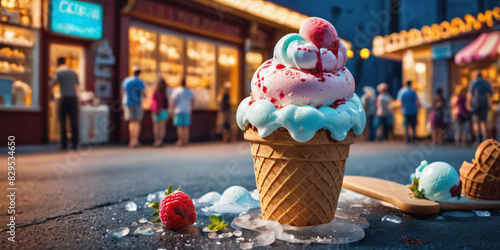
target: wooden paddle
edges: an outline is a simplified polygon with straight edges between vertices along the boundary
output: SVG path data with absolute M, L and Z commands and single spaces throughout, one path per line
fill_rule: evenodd
M 455 202 L 436 202 L 425 199 L 418 199 L 413 196 L 413 194 L 407 186 L 390 181 L 371 177 L 353 176 L 345 176 L 343 182 L 343 188 L 371 197 L 379 199 L 390 203 L 396 206 L 402 211 L 412 214 L 423 215 L 435 215 L 441 210 L 475 210 L 498 209 L 500 208 L 500 201 L 475 200 L 465 199 Z

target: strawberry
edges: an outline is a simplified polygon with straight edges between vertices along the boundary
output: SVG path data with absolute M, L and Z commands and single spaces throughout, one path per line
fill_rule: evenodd
M 179 190 L 180 188 L 172 192 L 172 183 L 165 193 L 166 197 L 161 202 L 156 202 L 150 205 L 157 211 L 151 215 L 156 216 L 160 216 L 152 222 L 155 223 L 162 222 L 164 226 L 172 229 L 181 228 L 193 224 L 196 220 L 196 214 L 193 202 L 192 201 L 189 196 Z

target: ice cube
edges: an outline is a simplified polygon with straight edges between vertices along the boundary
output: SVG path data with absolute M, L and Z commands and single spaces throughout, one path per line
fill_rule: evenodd
M 225 233 L 221 233 L 219 236 L 219 238 L 229 238 L 233 236 L 233 233 L 229 232 L 223 232 Z
M 158 193 L 157 191 L 157 196 L 159 200 L 163 200 L 165 197 L 165 191 L 159 191 Z
M 153 223 L 155 224 L 151 225 L 151 228 L 156 232 L 162 232 L 164 231 L 163 226 L 163 224 L 159 223 Z
M 402 223 L 402 219 L 400 217 L 393 215 L 387 215 L 383 216 L 381 220 L 384 221 L 386 221 L 398 224 Z
M 255 200 L 259 201 L 259 194 L 258 189 L 255 189 L 251 192 L 250 193 L 251 197 Z
M 128 227 L 121 227 L 123 228 L 116 229 L 109 232 L 106 236 L 106 237 L 113 238 L 121 238 L 129 234 L 130 230 Z
M 212 239 L 216 239 L 220 237 L 219 236 L 216 232 L 210 232 L 208 235 L 208 237 Z
M 472 211 L 475 212 L 478 217 L 490 217 L 491 215 L 492 214 L 488 211 Z
M 242 228 L 260 232 L 266 230 L 275 234 L 275 238 L 281 240 L 292 243 L 306 243 L 345 244 L 360 240 L 365 236 L 363 228 L 368 228 L 369 225 L 365 218 L 360 217 L 358 213 L 352 213 L 344 212 L 341 218 L 336 215 L 335 220 L 330 223 L 316 226 L 312 226 L 296 227 L 262 219 L 260 209 L 254 209 L 235 218 L 231 224 L 233 228 Z M 247 239 L 253 244 L 255 239 Z
M 242 235 L 242 231 L 238 230 L 235 230 L 233 233 L 233 235 L 237 237 L 241 237 Z
M 275 234 L 273 231 L 263 231 L 263 232 L 251 241 L 254 243 L 254 246 L 267 246 L 272 244 L 275 240 L 276 239 Z
M 136 235 L 141 235 L 145 236 L 152 235 L 155 233 L 150 225 L 145 225 L 136 229 L 134 233 Z
M 126 202 L 125 205 L 125 210 L 130 211 L 137 211 L 137 204 L 134 202 L 132 201 L 128 201 L 130 202 Z
M 244 242 L 240 243 L 240 248 L 243 249 L 252 249 L 254 247 L 254 243 L 252 242 Z
M 468 217 L 472 217 L 476 215 L 474 213 L 458 211 L 452 211 L 450 212 L 444 212 L 443 215 L 445 216 L 456 217 L 463 218 Z
M 230 203 L 243 204 L 248 203 L 252 201 L 255 201 L 251 196 L 247 189 L 243 187 L 239 186 L 232 186 L 225 190 L 222 195 L 220 199 L 220 204 L 232 204 Z
M 218 204 L 211 206 L 202 208 L 201 211 L 207 215 L 216 214 L 240 214 L 240 213 L 248 211 L 248 208 L 242 206 L 238 204 Z
M 440 221 L 445 220 L 445 217 L 441 216 L 437 216 L 435 219 Z
M 245 220 L 249 220 L 251 218 L 250 214 L 249 214 L 246 212 L 242 213 L 239 215 L 239 217 L 240 219 Z
M 208 228 L 208 227 L 204 227 L 202 230 L 202 231 L 208 233 L 212 231 Z
M 236 239 L 236 242 L 241 242 L 245 240 L 243 237 L 240 237 Z
M 131 226 L 138 226 L 137 221 L 136 223 L 135 221 L 131 223 Z
M 210 192 L 195 200 L 196 203 L 201 204 L 207 204 L 212 205 L 220 201 L 222 195 L 217 192 Z
M 149 221 L 144 217 L 138 220 L 138 222 L 142 224 L 145 223 L 149 223 Z
M 152 194 L 148 194 L 147 199 L 147 200 L 151 202 L 152 201 L 156 200 L 157 196 L 155 193 L 150 193 Z

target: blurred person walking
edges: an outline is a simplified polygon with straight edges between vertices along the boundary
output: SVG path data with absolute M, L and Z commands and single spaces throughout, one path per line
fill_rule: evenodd
M 436 91 L 436 95 L 433 96 L 432 101 L 432 111 L 430 115 L 431 128 L 432 132 L 432 139 L 434 144 L 443 144 L 445 135 L 444 131 L 446 127 L 444 120 L 444 116 L 446 105 L 445 100 L 443 96 L 443 89 L 439 87 Z
M 153 144 L 154 147 L 159 147 L 163 144 L 166 133 L 166 123 L 168 119 L 168 108 L 167 85 L 163 78 L 159 77 L 156 84 L 156 88 L 152 98 L 152 103 L 151 107 L 153 126 L 154 143 Z
M 141 127 L 142 117 L 143 119 L 142 99 L 145 95 L 145 84 L 139 77 L 141 70 L 139 67 L 135 66 L 133 69 L 133 75 L 126 78 L 123 81 L 121 89 L 122 97 L 124 108 L 124 119 L 129 122 L 128 126 L 129 132 L 129 147 L 134 148 L 140 145 L 139 138 Z
M 388 93 L 388 84 L 382 83 L 377 86 L 377 90 L 379 94 L 376 101 L 377 110 L 376 115 L 376 124 L 373 131 L 377 131 L 379 127 L 382 127 L 382 140 L 388 140 L 389 138 L 391 117 L 393 110 L 392 103 L 393 99 Z
M 368 131 L 368 135 L 367 137 L 369 141 L 371 141 L 375 140 L 376 135 L 376 131 L 374 128 L 374 121 L 377 111 L 375 89 L 369 86 L 366 86 L 363 88 L 364 94 L 361 98 L 361 101 L 363 105 L 367 117 L 366 124 L 367 124 L 366 129 Z
M 177 128 L 178 140 L 176 144 L 178 146 L 184 146 L 188 144 L 189 140 L 189 128 L 191 124 L 191 116 L 194 105 L 194 95 L 190 89 L 186 87 L 186 81 L 182 80 L 180 87 L 176 87 L 172 92 L 171 101 L 171 106 L 174 110 L 174 120 L 173 125 Z
M 455 132 L 454 137 L 456 145 L 465 145 L 468 143 L 469 133 L 470 114 L 467 108 L 467 89 L 463 86 L 460 85 L 455 88 L 455 93 L 451 100 L 450 107 L 451 107 L 452 115 L 455 125 Z
M 70 68 L 66 64 L 66 58 L 60 56 L 57 60 L 57 69 L 54 76 L 49 83 L 49 87 L 52 88 L 59 82 L 61 98 L 59 102 L 58 113 L 61 142 L 61 149 L 65 151 L 68 147 L 67 142 L 68 142 L 66 126 L 66 119 L 69 115 L 71 130 L 71 144 L 72 149 L 76 150 L 78 146 L 79 142 L 78 110 L 78 95 L 79 93 L 78 88 L 79 82 L 77 74 Z
M 401 107 L 401 111 L 404 117 L 405 135 L 405 139 L 407 143 L 414 142 L 414 144 L 417 140 L 416 133 L 417 118 L 418 110 L 420 106 L 420 103 L 416 93 L 412 88 L 412 81 L 410 80 L 403 83 L 403 87 L 398 93 L 397 99 L 400 103 Z M 412 138 L 410 139 L 409 131 L 409 127 L 413 128 L 412 129 Z
M 479 144 L 482 140 L 486 140 L 488 138 L 486 120 L 487 122 L 488 111 L 491 104 L 491 97 L 493 93 L 491 86 L 487 81 L 483 79 L 482 74 L 479 72 L 477 75 L 476 80 L 470 84 L 470 87 L 467 95 L 468 107 L 472 114 L 473 128 L 475 136 L 475 144 Z M 480 138 L 482 134 L 482 139 Z
M 220 109 L 220 113 L 222 117 L 222 141 L 225 143 L 229 143 L 231 140 L 231 127 L 230 110 L 231 106 L 230 105 L 230 97 L 229 92 L 231 87 L 231 83 L 230 82 L 226 82 L 221 92 L 218 97 Z

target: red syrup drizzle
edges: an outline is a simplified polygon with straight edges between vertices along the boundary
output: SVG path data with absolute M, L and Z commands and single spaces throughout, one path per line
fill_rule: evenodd
M 270 65 L 273 63 L 271 62 L 275 59 L 270 59 L 268 60 L 261 66 L 257 72 L 257 79 L 261 78 L 260 77 L 260 71 L 263 69 L 270 67 Z
M 282 69 L 286 67 L 282 64 L 278 64 L 276 65 L 276 69 L 279 69 L 277 70 Z
M 263 92 L 266 93 L 267 93 L 267 87 L 265 86 L 263 86 Z
M 252 93 L 250 93 L 251 100 L 250 100 L 248 104 L 249 106 L 253 104 L 255 101 L 255 100 Z
M 346 98 L 341 98 L 343 99 L 338 99 L 331 105 L 330 106 L 331 108 L 336 109 L 339 105 L 344 104 L 345 104 L 346 100 Z

